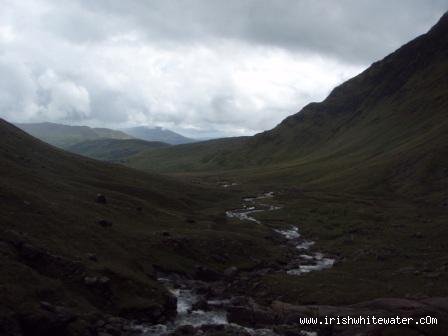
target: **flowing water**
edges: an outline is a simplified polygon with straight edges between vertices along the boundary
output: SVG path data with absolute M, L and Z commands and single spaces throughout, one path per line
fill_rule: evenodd
M 159 278 L 177 299 L 177 317 L 172 321 L 164 324 L 149 326 L 140 326 L 143 336 L 160 336 L 169 334 L 181 326 L 190 325 L 194 327 L 199 327 L 205 325 L 229 325 L 225 308 L 230 300 L 219 297 L 206 299 L 205 295 L 198 292 L 198 283 L 193 280 L 174 278 L 167 276 Z M 284 270 L 287 274 L 300 276 L 300 275 L 314 271 L 320 271 L 332 267 L 335 261 L 334 259 L 330 258 L 319 252 L 311 252 L 310 250 L 314 244 L 314 241 L 307 240 L 302 237 L 297 226 L 291 226 L 288 228 L 274 231 L 284 237 L 288 243 L 293 245 L 297 251 L 297 255 L 293 258 Z M 242 208 L 226 211 L 227 217 L 245 221 L 250 221 L 260 225 L 263 223 L 252 216 L 253 214 L 268 211 L 274 211 L 282 208 L 279 206 L 265 203 L 266 201 L 274 198 L 274 192 L 269 192 L 257 196 L 244 198 Z M 239 328 L 254 336 L 276 336 L 277 334 L 271 330 L 267 329 L 253 329 L 231 324 L 234 328 Z M 200 309 L 194 306 L 200 301 L 206 302 L 207 310 Z M 307 336 L 313 336 L 318 334 L 314 332 L 302 331 L 302 335 Z

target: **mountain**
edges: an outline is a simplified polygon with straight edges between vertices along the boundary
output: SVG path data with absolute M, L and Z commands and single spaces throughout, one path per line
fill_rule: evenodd
M 132 137 L 120 131 L 104 128 L 92 128 L 85 126 L 72 126 L 53 123 L 45 122 L 43 123 L 27 123 L 17 124 L 15 125 L 28 133 L 48 143 L 61 148 L 65 148 L 77 143 L 89 140 L 93 140 L 102 138 L 125 139 L 131 139 Z
M 0 335 L 44 336 L 51 335 L 92 335 L 90 327 L 113 316 L 155 323 L 175 313 L 176 306 L 171 295 L 157 280 L 159 271 L 176 272 L 190 277 L 198 266 L 222 271 L 232 265 L 240 267 L 254 267 L 256 261 L 251 261 L 250 257 L 269 259 L 276 254 L 263 237 L 268 232 L 257 227 L 255 232 L 233 225 L 223 225 L 224 211 L 216 208 L 216 203 L 228 201 L 230 196 L 217 189 L 176 181 L 170 178 L 140 172 L 121 166 L 93 160 L 63 151 L 33 137 L 0 118 L 0 260 L 1 264 L 0 281 Z M 245 249 L 249 243 L 252 249 Z
M 153 142 L 137 139 L 110 139 L 107 138 L 103 139 L 89 140 L 75 144 L 67 148 L 68 151 L 89 157 L 94 159 L 113 162 L 119 162 L 124 160 L 131 156 L 135 155 L 141 152 L 152 149 L 169 147 L 171 145 L 161 142 Z
M 152 150 L 129 158 L 126 164 L 142 170 L 171 173 L 178 176 L 224 181 L 229 193 L 242 189 L 254 196 L 253 190 L 274 191 L 275 201 L 283 208 L 268 214 L 256 215 L 259 220 L 273 227 L 278 225 L 297 226 L 304 237 L 313 237 L 315 247 L 338 260 L 332 269 L 296 277 L 273 274 L 262 275 L 247 285 L 241 284 L 240 293 L 272 302 L 277 300 L 311 305 L 318 311 L 328 313 L 327 306 L 321 310 L 315 305 L 351 304 L 364 300 L 375 299 L 376 303 L 407 297 L 447 298 L 448 264 L 447 226 L 448 216 L 448 14 L 446 13 L 430 31 L 408 43 L 355 77 L 335 88 L 323 102 L 309 104 L 271 130 L 252 137 L 215 140 Z M 378 334 L 405 335 L 417 332 L 391 328 Z M 428 331 L 427 335 L 444 335 L 447 331 Z M 352 335 L 371 333 L 364 330 Z M 335 315 L 351 315 L 337 311 Z M 338 333 L 336 328 L 327 332 Z
M 170 130 L 159 127 L 152 128 L 145 126 L 136 127 L 124 129 L 122 131 L 131 136 L 137 138 L 148 141 L 157 141 L 166 143 L 174 145 L 195 142 L 195 140 L 190 138 L 185 137 L 181 135 Z
M 365 71 L 334 89 L 323 102 L 309 104 L 299 112 L 289 117 L 272 130 L 247 138 L 218 140 L 159 149 L 130 158 L 129 165 L 143 170 L 176 172 L 187 171 L 214 171 L 246 169 L 248 177 L 266 173 L 271 178 L 276 176 L 285 183 L 293 182 L 316 187 L 329 187 L 339 190 L 368 190 L 381 193 L 391 191 L 407 194 L 431 194 L 443 198 L 447 189 L 448 165 L 448 14 L 445 14 L 429 32 L 413 40 L 382 60 L 373 64 Z
M 444 16 L 428 33 L 412 41 L 337 88 L 322 103 L 312 103 L 271 130 L 252 137 L 224 139 L 152 149 L 125 159 L 128 164 L 145 170 L 177 172 L 176 179 L 87 158 L 50 146 L 0 119 L 0 298 L 0 335 L 14 336 L 91 335 L 129 335 L 122 326 L 122 318 L 155 324 L 164 323 L 175 314 L 176 306 L 171 293 L 184 294 L 187 303 L 202 293 L 204 299 L 195 304 L 196 314 L 180 316 L 186 324 L 199 315 L 206 324 L 201 330 L 185 324 L 172 334 L 234 335 L 248 332 L 249 328 L 233 332 L 225 326 L 212 326 L 205 309 L 226 309 L 229 320 L 253 328 L 268 327 L 283 335 L 299 333 L 296 316 L 409 316 L 442 316 L 436 325 L 364 326 L 347 332 L 342 325 L 320 326 L 312 331 L 319 334 L 445 335 L 447 330 L 448 232 L 448 14 Z M 179 280 L 180 286 L 170 292 L 161 283 Z M 304 273 L 298 276 L 285 270 L 298 270 Z

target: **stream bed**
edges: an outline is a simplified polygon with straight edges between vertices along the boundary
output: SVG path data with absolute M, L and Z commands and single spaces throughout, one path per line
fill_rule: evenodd
M 177 315 L 174 320 L 163 324 L 139 327 L 143 336 L 161 336 L 170 335 L 180 328 L 186 328 L 186 335 L 196 335 L 195 333 L 189 334 L 187 328 L 203 328 L 207 330 L 211 328 L 231 328 L 230 335 L 277 336 L 274 330 L 249 328 L 228 321 L 228 309 L 232 306 L 234 298 L 204 290 L 209 284 L 196 280 L 187 279 L 171 274 L 164 274 L 158 278 L 177 299 Z M 325 270 L 333 266 L 335 260 L 319 252 L 310 251 L 315 243 L 302 237 L 297 226 L 292 225 L 288 228 L 273 230 L 278 234 L 282 235 L 287 243 L 293 246 L 297 252 L 284 269 L 276 270 L 292 275 L 300 276 L 306 273 Z M 225 216 L 243 221 L 249 221 L 262 226 L 262 222 L 252 216 L 259 212 L 280 210 L 281 206 L 272 204 L 274 192 L 267 192 L 257 196 L 244 198 L 241 208 L 227 211 Z M 314 332 L 300 331 L 300 335 L 309 336 L 318 335 Z M 206 335 L 206 331 L 201 330 L 200 334 Z

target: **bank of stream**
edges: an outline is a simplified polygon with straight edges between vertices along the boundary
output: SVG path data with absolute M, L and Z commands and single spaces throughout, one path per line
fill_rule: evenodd
M 225 332 L 229 335 L 247 335 L 274 336 L 279 335 L 272 329 L 261 329 L 244 323 L 244 325 L 238 323 L 239 317 L 235 318 L 239 313 L 235 307 L 253 305 L 255 301 L 250 298 L 233 295 L 224 289 L 229 286 L 224 281 L 210 282 L 188 279 L 176 274 L 161 274 L 159 279 L 177 299 L 177 314 L 175 319 L 164 324 L 140 327 L 144 336 L 187 335 L 212 335 L 216 331 Z M 280 269 L 264 270 L 265 273 L 272 272 L 285 272 L 291 275 L 300 276 L 306 273 L 325 270 L 333 266 L 335 260 L 318 251 L 312 251 L 314 242 L 306 239 L 301 236 L 298 226 L 291 225 L 287 228 L 273 230 L 284 237 L 285 243 L 293 246 L 296 252 L 286 266 Z M 243 198 L 242 208 L 226 211 L 226 217 L 252 222 L 256 225 L 264 225 L 261 221 L 255 218 L 254 214 L 266 211 L 275 211 L 281 209 L 280 205 L 273 204 L 274 192 L 267 192 L 254 197 Z M 298 331 L 297 335 L 317 335 L 317 332 L 304 331 Z

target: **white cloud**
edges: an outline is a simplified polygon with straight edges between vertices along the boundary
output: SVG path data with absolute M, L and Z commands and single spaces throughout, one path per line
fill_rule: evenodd
M 349 6 L 350 0 L 344 0 L 346 12 L 338 5 L 332 15 L 323 15 L 321 22 L 313 21 L 310 15 L 321 10 L 322 5 L 313 5 L 309 2 L 299 11 L 286 0 L 283 7 L 276 2 L 261 2 L 257 8 L 252 0 L 223 2 L 192 0 L 190 6 L 165 2 L 74 1 L 67 4 L 49 0 L 0 1 L 0 36 L 0 115 L 12 121 L 35 121 L 39 120 L 116 127 L 144 124 L 163 126 L 189 134 L 238 135 L 249 134 L 270 128 L 311 101 L 322 100 L 333 87 L 362 70 L 379 47 L 385 50 L 404 42 L 413 32 L 403 28 L 430 26 L 437 9 L 431 10 L 424 4 L 421 11 L 414 1 L 406 13 L 423 13 L 418 25 L 404 19 L 396 20 L 397 26 L 381 46 L 383 31 L 377 37 L 372 35 L 378 27 L 368 25 L 379 18 L 380 6 L 366 5 L 373 11 L 359 18 L 361 5 Z M 391 15 L 385 15 L 385 28 L 391 21 Z M 345 19 L 347 26 L 339 26 Z M 284 13 L 284 17 L 274 15 Z
M 3 43 L 8 43 L 13 42 L 16 38 L 16 34 L 11 26 L 7 25 L 5 26 L 0 26 L 0 44 Z
M 38 77 L 37 82 L 42 91 L 42 95 L 47 96 L 47 104 L 42 104 L 39 113 L 42 118 L 53 120 L 82 120 L 90 118 L 90 99 L 88 91 L 83 87 L 71 81 L 61 79 L 53 70 L 48 70 L 42 75 Z
M 36 115 L 38 108 L 36 103 L 37 99 L 36 90 L 36 84 L 33 80 L 29 69 L 22 63 L 8 59 L 4 57 L 0 57 L 0 115 L 10 119 L 21 121 L 31 119 Z

